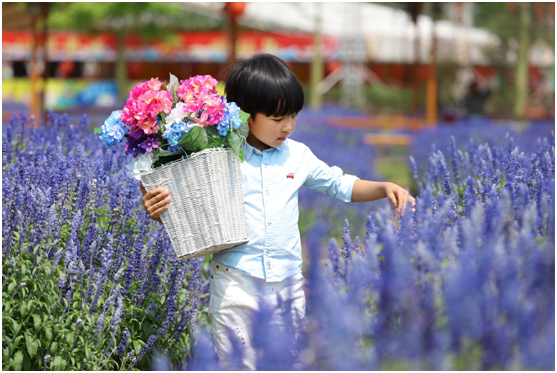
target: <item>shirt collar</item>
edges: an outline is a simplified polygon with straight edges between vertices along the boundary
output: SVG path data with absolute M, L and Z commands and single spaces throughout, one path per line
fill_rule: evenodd
M 249 159 L 254 151 L 261 152 L 249 144 L 248 144 L 246 140 L 243 145 L 244 152 L 244 156 L 246 160 L 250 160 Z M 275 148 L 271 148 L 266 150 L 272 151 L 276 150 L 279 151 L 287 150 L 289 147 L 289 139 L 286 139 L 281 145 Z

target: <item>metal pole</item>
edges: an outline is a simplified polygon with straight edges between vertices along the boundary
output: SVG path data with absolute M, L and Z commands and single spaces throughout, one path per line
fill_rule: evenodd
M 439 7 L 439 3 L 433 3 L 432 28 L 431 42 L 430 55 L 429 72 L 426 89 L 426 122 L 427 126 L 435 127 L 437 124 L 437 114 L 438 106 L 437 108 L 438 85 L 436 74 L 436 68 L 437 40 L 435 32 L 435 26 L 437 17 L 440 11 Z
M 37 24 L 40 13 L 39 4 L 37 3 L 28 3 L 28 11 L 31 19 L 31 23 L 33 39 L 30 69 L 31 93 L 30 91 L 31 99 L 31 105 L 30 105 L 32 125 L 35 127 L 40 123 L 39 108 L 38 79 L 39 79 L 38 60 L 38 28 Z
M 315 3 L 315 25 L 313 39 L 313 48 L 314 54 L 311 63 L 310 97 L 310 107 L 317 110 L 322 104 L 322 95 L 317 87 L 324 77 L 324 72 L 322 48 L 323 40 L 321 30 L 321 15 L 323 4 L 321 3 Z
M 515 89 L 515 100 L 514 115 L 518 118 L 524 119 L 525 115 L 529 89 L 528 82 L 528 54 L 530 43 L 530 36 L 529 34 L 531 26 L 531 8 L 529 3 L 518 3 L 519 19 L 519 45 L 520 45 L 516 72 Z
M 43 25 L 42 47 L 43 53 L 43 57 L 44 67 L 42 73 L 42 83 L 39 96 L 39 111 L 41 115 L 40 120 L 42 119 L 46 126 L 47 120 L 46 122 L 45 99 L 45 92 L 47 88 L 48 77 L 49 73 L 48 66 L 48 20 L 49 8 L 50 4 L 47 2 L 41 4 L 41 14 Z

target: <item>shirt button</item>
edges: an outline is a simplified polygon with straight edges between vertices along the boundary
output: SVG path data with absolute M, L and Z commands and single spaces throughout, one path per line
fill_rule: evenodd
M 263 167 L 266 168 L 267 166 L 267 164 L 264 164 Z
M 272 225 L 272 222 L 269 222 L 266 224 L 271 225 Z
M 268 190 L 265 192 L 267 196 L 268 194 L 269 196 L 269 191 Z

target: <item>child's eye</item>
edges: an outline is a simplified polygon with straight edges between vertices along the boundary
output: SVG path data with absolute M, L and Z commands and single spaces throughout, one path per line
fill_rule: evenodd
M 277 119 L 273 119 L 273 121 L 278 122 L 282 121 L 283 119 L 284 118 L 279 118 Z

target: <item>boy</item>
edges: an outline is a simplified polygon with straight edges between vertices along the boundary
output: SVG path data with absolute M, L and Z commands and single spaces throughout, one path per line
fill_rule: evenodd
M 244 202 L 250 242 L 213 254 L 211 269 L 211 283 L 209 311 L 213 327 L 213 337 L 221 365 L 225 368 L 230 367 L 226 357 L 233 348 L 226 328 L 231 328 L 244 346 L 243 368 L 254 370 L 256 357 L 250 341 L 251 320 L 249 314 L 258 309 L 261 296 L 272 307 L 276 307 L 277 324 L 281 323 L 277 305 L 279 299 L 291 301 L 293 318 L 298 321 L 305 316 L 304 278 L 301 273 L 302 260 L 298 219 L 298 189 L 304 185 L 343 202 L 365 202 L 387 197 L 400 214 L 410 201 L 414 206 L 414 200 L 405 189 L 393 183 L 365 181 L 351 175 L 344 175 L 339 167 L 330 167 L 315 157 L 308 147 L 301 143 L 288 139 L 295 129 L 297 113 L 303 108 L 304 99 L 302 87 L 298 79 L 282 60 L 270 54 L 257 54 L 246 60 L 239 60 L 231 69 L 225 88 L 227 99 L 236 103 L 241 109 L 249 114 L 249 134 L 244 145 L 245 159 L 242 165 Z M 144 206 L 151 218 L 160 222 L 159 215 L 167 209 L 170 198 L 167 191 L 156 189 L 147 193 L 141 185 Z

